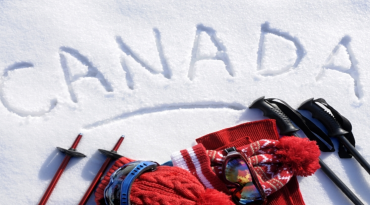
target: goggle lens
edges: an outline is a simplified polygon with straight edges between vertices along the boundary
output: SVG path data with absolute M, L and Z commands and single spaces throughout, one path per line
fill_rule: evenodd
M 111 175 L 110 182 L 106 188 L 105 191 L 105 198 L 106 204 L 113 205 L 120 205 L 120 199 L 121 193 L 120 195 L 121 189 L 121 185 L 124 179 L 126 178 L 127 174 L 131 172 L 131 170 L 135 168 L 140 162 L 141 161 L 136 161 L 127 164 L 118 169 Z
M 254 180 L 249 168 L 245 160 L 239 157 L 232 157 L 226 162 L 225 173 L 225 177 L 227 181 L 234 184 L 239 186 L 239 190 L 235 194 L 235 196 L 238 200 L 239 204 L 249 204 L 256 201 L 262 201 L 263 199 L 255 184 L 254 185 Z

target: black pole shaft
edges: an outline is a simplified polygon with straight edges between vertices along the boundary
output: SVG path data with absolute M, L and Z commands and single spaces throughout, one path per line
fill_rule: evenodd
M 341 181 L 339 177 L 337 177 L 333 171 L 319 158 L 319 163 L 323 172 L 329 177 L 344 194 L 356 205 L 364 205 L 358 197 Z M 299 137 L 295 132 L 290 135 L 292 135 L 298 137 Z
M 349 143 L 349 141 L 342 135 L 338 135 L 340 136 L 336 136 L 336 137 L 350 152 L 353 156 L 367 172 L 370 174 L 370 166 L 369 164 L 357 150 L 353 145 Z
M 342 182 L 328 166 L 319 158 L 319 163 L 323 171 L 340 189 L 355 205 L 364 205 L 354 193 Z

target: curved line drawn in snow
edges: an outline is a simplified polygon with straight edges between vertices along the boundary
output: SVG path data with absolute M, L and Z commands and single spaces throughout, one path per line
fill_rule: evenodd
M 197 25 L 196 35 L 194 41 L 189 69 L 188 74 L 188 79 L 193 80 L 195 76 L 195 64 L 197 61 L 204 60 L 219 60 L 223 62 L 224 62 L 226 70 L 228 71 L 229 75 L 233 77 L 235 76 L 235 72 L 230 61 L 229 57 L 227 53 L 227 50 L 222 41 L 216 36 L 216 32 L 213 28 L 204 26 L 203 24 L 198 24 L 200 25 Z M 200 56 L 199 53 L 199 46 L 200 36 L 201 32 L 205 32 L 210 38 L 212 42 L 217 49 L 216 55 L 214 56 Z
M 30 111 L 24 110 L 14 107 L 8 102 L 4 96 L 3 88 L 4 84 L 3 83 L 3 79 L 1 79 L 0 82 L 0 99 L 5 108 L 10 112 L 14 113 L 21 117 L 29 117 L 27 116 L 35 117 L 39 117 L 47 113 L 48 113 L 55 108 L 58 102 L 57 99 L 54 99 L 50 100 L 50 107 L 46 110 Z M 17 62 L 13 64 L 4 69 L 3 78 L 7 77 L 9 71 L 14 71 L 18 69 L 20 69 L 31 68 L 35 66 L 31 63 L 27 62 Z
M 91 129 L 109 124 L 118 121 L 132 117 L 139 116 L 156 113 L 176 110 L 180 110 L 203 109 L 230 109 L 240 111 L 240 110 L 244 110 L 247 108 L 243 105 L 238 103 L 227 103 L 219 102 L 221 103 L 209 102 L 200 102 L 196 103 L 192 103 L 186 104 L 188 103 L 180 104 L 165 104 L 155 107 L 151 107 L 139 109 L 135 111 L 129 112 L 125 112 L 117 116 L 107 119 L 95 122 L 91 124 L 84 126 L 84 129 Z
M 337 45 L 336 45 L 331 53 L 326 60 L 325 64 L 322 67 L 320 71 L 316 77 L 316 81 L 320 80 L 323 76 L 326 70 L 331 70 L 340 72 L 346 74 L 350 75 L 353 78 L 354 82 L 354 92 L 357 98 L 360 99 L 363 97 L 362 85 L 360 84 L 360 80 L 359 71 L 357 67 L 357 61 L 353 52 L 350 45 L 351 40 L 351 36 L 344 36 Z M 348 55 L 348 57 L 350 64 L 350 68 L 336 65 L 332 63 L 333 60 L 339 52 L 341 46 L 344 47 Z
M 289 71 L 291 68 L 295 69 L 306 54 L 306 51 L 303 46 L 300 42 L 298 38 L 294 37 L 287 32 L 283 32 L 277 29 L 271 28 L 269 24 L 269 22 L 265 22 L 265 23 L 261 25 L 261 32 L 258 51 L 257 54 L 257 70 L 261 70 L 259 74 L 263 76 L 276 76 L 284 73 Z M 296 57 L 295 63 L 291 65 L 275 71 L 267 70 L 262 70 L 262 64 L 262 60 L 265 54 L 264 49 L 265 39 L 265 35 L 269 33 L 272 34 L 292 42 L 295 45 L 297 58 Z

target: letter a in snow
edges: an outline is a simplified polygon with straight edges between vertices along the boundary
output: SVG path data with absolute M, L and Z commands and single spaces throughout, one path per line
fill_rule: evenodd
M 216 36 L 216 31 L 210 27 L 206 27 L 201 24 L 197 26 L 197 29 L 193 47 L 192 52 L 188 76 L 190 80 L 193 80 L 195 76 L 195 64 L 197 61 L 204 60 L 219 60 L 223 62 L 230 76 L 234 76 L 236 74 L 235 73 L 230 62 L 229 56 L 226 52 L 226 48 L 223 44 L 221 40 Z M 205 32 L 210 38 L 213 44 L 217 49 L 217 52 L 213 55 L 200 55 L 200 48 L 199 43 L 200 45 L 200 36 L 201 32 Z
M 76 103 L 78 102 L 77 99 L 75 92 L 73 88 L 72 83 L 80 79 L 80 78 L 89 77 L 94 77 L 98 79 L 107 92 L 112 92 L 113 90 L 110 83 L 106 80 L 102 73 L 95 67 L 93 65 L 86 57 L 80 54 L 77 50 L 67 47 L 61 47 L 60 49 L 62 53 L 60 53 L 60 60 L 61 64 L 64 74 L 65 78 L 71 98 L 72 101 Z M 88 67 L 87 73 L 83 74 L 76 75 L 73 77 L 71 76 L 71 72 L 69 67 L 68 66 L 66 57 L 62 54 L 64 53 L 68 53 L 69 54 L 75 58 L 84 65 Z

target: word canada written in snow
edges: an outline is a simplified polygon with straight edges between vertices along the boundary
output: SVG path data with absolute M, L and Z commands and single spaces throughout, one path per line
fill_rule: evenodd
M 264 23 L 261 27 L 261 32 L 257 57 L 257 72 L 262 76 L 276 76 L 287 72 L 297 67 L 306 54 L 304 47 L 297 38 L 292 36 L 288 33 L 270 27 L 268 23 Z M 235 77 L 235 72 L 229 57 L 226 46 L 223 44 L 222 40 L 217 37 L 216 32 L 213 28 L 199 24 L 196 28 L 196 32 L 194 42 L 192 47 L 191 56 L 188 72 L 188 79 L 192 80 L 196 77 L 195 66 L 196 62 L 203 60 L 217 60 L 223 62 L 226 70 L 231 77 Z M 61 68 L 62 66 L 65 81 L 71 99 L 74 103 L 78 102 L 76 94 L 72 84 L 78 80 L 89 77 L 96 78 L 107 92 L 114 92 L 113 87 L 100 71 L 93 64 L 87 57 L 83 55 L 77 50 L 70 47 L 62 46 L 59 53 Z M 349 36 L 344 36 L 338 44 L 333 50 L 320 71 L 316 77 L 316 81 L 320 79 L 326 69 L 335 70 L 350 75 L 354 81 L 355 94 L 359 100 L 363 94 L 359 84 L 358 70 L 353 59 L 353 53 L 349 46 L 351 39 Z M 263 69 L 262 63 L 264 52 L 264 44 L 266 37 L 271 35 L 279 37 L 287 41 L 292 43 L 295 48 L 296 58 L 291 64 L 276 70 L 271 71 Z M 171 79 L 172 75 L 172 71 L 168 64 L 168 60 L 165 56 L 164 50 L 162 46 L 160 30 L 154 28 L 153 30 L 162 70 L 160 71 L 152 67 L 124 42 L 121 36 L 117 36 L 115 39 L 120 50 L 125 54 L 129 56 L 152 74 L 162 74 L 166 79 Z M 0 83 L 1 102 L 9 111 L 23 117 L 28 116 L 41 116 L 51 111 L 57 104 L 57 99 L 51 100 L 49 109 L 35 112 L 19 111 L 7 101 L 3 94 L 4 83 L 4 79 L 7 79 L 9 71 L 14 71 L 20 69 L 33 67 L 34 65 L 28 62 L 18 62 L 11 65 L 5 69 L 2 77 Z M 65 53 L 71 55 L 82 64 L 87 66 L 87 73 L 72 75 L 71 69 L 68 65 Z M 201 34 L 208 35 L 216 50 L 212 55 L 202 55 L 199 53 L 202 47 L 199 43 Z M 350 64 L 346 67 L 336 66 L 332 63 L 333 58 L 343 47 L 349 55 Z M 121 65 L 126 74 L 126 83 L 129 89 L 134 90 L 134 81 L 129 69 L 124 61 L 121 59 Z

